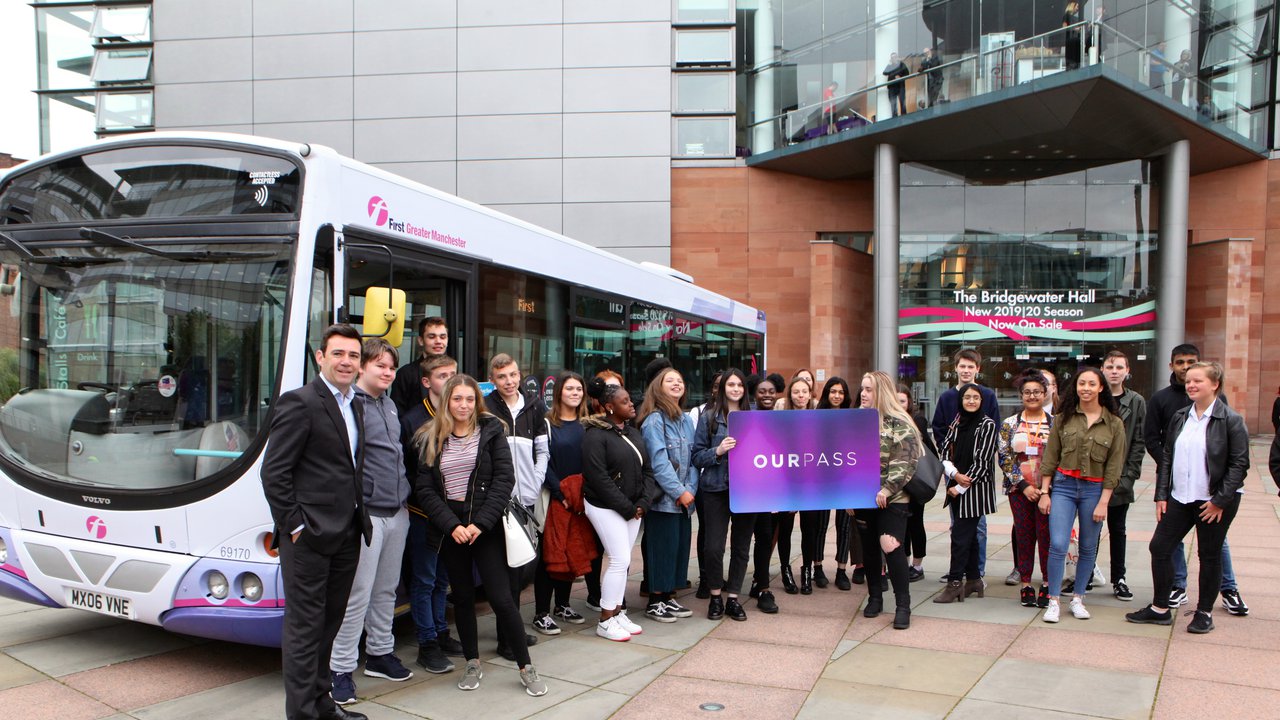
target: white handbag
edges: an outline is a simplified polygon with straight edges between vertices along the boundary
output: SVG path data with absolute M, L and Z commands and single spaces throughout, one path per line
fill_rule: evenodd
M 537 531 L 530 527 L 535 527 L 533 519 L 518 500 L 512 499 L 502 517 L 508 567 L 521 568 L 536 559 L 535 538 Z

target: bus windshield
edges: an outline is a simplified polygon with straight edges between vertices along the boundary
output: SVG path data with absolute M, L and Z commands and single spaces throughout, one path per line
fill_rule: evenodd
M 139 246 L 42 247 L 33 251 L 12 241 L 0 246 L 0 335 L 0 453 L 19 469 L 43 479 L 84 488 L 165 491 L 200 481 L 235 462 L 261 432 L 278 373 L 292 245 L 284 239 L 237 239 Z

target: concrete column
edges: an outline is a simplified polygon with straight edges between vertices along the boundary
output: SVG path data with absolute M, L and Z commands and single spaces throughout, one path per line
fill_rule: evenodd
M 896 146 L 880 143 L 876 148 L 874 174 L 874 253 L 875 301 L 875 344 L 874 367 L 897 379 L 898 373 L 899 345 L 898 341 L 899 303 L 899 162 Z
M 1157 304 L 1155 367 L 1163 368 L 1175 346 L 1185 342 L 1185 326 L 1186 304 L 1189 181 L 1190 169 L 1189 140 L 1180 140 L 1171 145 L 1164 157 L 1160 189 L 1160 222 L 1158 238 L 1159 266 Z M 1168 384 L 1167 374 L 1155 372 L 1156 390 Z
M 772 7 L 772 0 L 760 0 L 758 8 L 755 13 L 754 55 L 757 68 L 773 62 L 776 51 L 774 39 L 774 21 Z M 771 117 L 778 112 L 775 97 L 774 80 L 777 68 L 770 68 L 756 73 L 752 76 L 753 106 L 754 119 Z M 754 155 L 775 149 L 776 139 L 780 134 L 777 122 L 754 126 L 751 149 Z

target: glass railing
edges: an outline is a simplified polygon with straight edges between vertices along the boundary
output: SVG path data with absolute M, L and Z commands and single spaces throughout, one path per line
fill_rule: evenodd
M 1231 74 L 1204 81 L 1196 77 L 1196 68 L 1170 60 L 1102 23 L 1082 22 L 1019 41 L 992 47 L 921 71 L 922 56 L 916 55 L 902 61 L 908 74 L 848 93 L 828 98 L 761 120 L 752 126 L 750 136 L 766 145 L 781 147 L 867 126 L 881 120 L 975 97 L 1082 67 L 1104 64 L 1180 104 L 1202 120 L 1214 122 L 1258 143 L 1266 143 L 1265 112 L 1240 97 L 1240 88 L 1249 89 L 1250 69 L 1245 63 L 1238 83 Z

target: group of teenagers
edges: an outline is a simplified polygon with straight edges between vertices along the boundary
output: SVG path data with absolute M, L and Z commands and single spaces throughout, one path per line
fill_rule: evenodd
M 1127 616 L 1130 621 L 1168 624 L 1187 593 L 1181 541 L 1192 528 L 1197 531 L 1200 565 L 1199 603 L 1189 631 L 1208 632 L 1219 585 L 1228 612 L 1248 613 L 1231 576 L 1225 534 L 1236 511 L 1248 462 L 1248 430 L 1221 395 L 1222 366 L 1198 362 L 1198 350 L 1185 344 L 1174 351 L 1172 383 L 1149 402 L 1122 384 L 1129 370 L 1123 353 L 1108 354 L 1102 370 L 1083 366 L 1058 397 L 1051 372 L 1028 369 L 1016 382 L 1023 408 L 1000 420 L 993 391 L 975 382 L 982 357 L 964 349 L 953 358 L 959 383 L 940 396 L 931 426 L 913 408 L 909 389 L 879 370 L 864 374 L 857 389 L 835 376 L 818 391 L 811 373 L 747 375 L 733 368 L 716 373 L 709 402 L 687 409 L 685 378 L 662 357 L 650 363 L 639 409 L 618 373 L 607 368 L 589 379 L 567 370 L 556 378 L 550 409 L 538 393 L 523 390 L 519 361 L 501 352 L 488 361 L 490 394 L 449 356 L 446 322 L 437 316 L 418 323 L 420 356 L 400 367 L 396 350 L 382 338 L 363 339 L 348 326 L 332 326 L 317 354 L 323 382 L 346 418 L 358 485 L 357 516 L 368 518 L 354 569 L 328 587 L 347 601 L 314 611 L 325 621 L 315 652 L 286 653 L 286 691 L 291 661 L 326 665 L 316 683 L 328 696 L 311 702 L 322 718 L 364 718 L 341 707 L 355 701 L 359 637 L 366 635 L 365 675 L 401 682 L 413 676 L 393 652 L 395 593 L 407 561 L 411 612 L 417 628 L 418 665 L 432 674 L 452 672 L 457 657 L 466 663 L 457 687 L 475 691 L 484 677 L 478 649 L 476 606 L 479 585 L 496 619 L 499 655 L 515 663 L 527 693 L 538 697 L 549 690 L 532 664 L 519 598 L 531 567 L 509 567 L 503 521 L 515 503 L 538 520 L 542 538 L 532 570 L 535 601 L 531 627 L 546 636 L 587 621 L 569 603 L 571 583 L 584 576 L 597 636 L 622 643 L 643 632 L 624 600 L 633 550 L 642 528 L 644 619 L 667 624 L 694 615 L 675 595 L 689 586 L 690 546 L 697 548 L 698 588 L 708 619 L 748 620 L 742 595 L 749 559 L 755 563 L 748 593 L 761 613 L 778 613 L 768 566 L 777 548 L 784 593 L 807 595 L 829 585 L 821 564 L 833 510 L 733 514 L 729 502 L 730 414 L 741 411 L 867 408 L 879 413 L 880 485 L 875 508 L 836 511 L 836 588 L 866 583 L 865 617 L 879 616 L 890 584 L 895 595 L 894 629 L 910 627 L 910 583 L 924 577 L 924 509 L 905 490 L 925 452 L 941 458 L 952 525 L 950 566 L 936 603 L 984 596 L 985 516 L 996 510 L 995 466 L 1000 465 L 1013 516 L 1016 565 L 1007 582 L 1022 582 L 1022 604 L 1044 608 L 1044 621 L 1057 623 L 1067 549 L 1077 518 L 1079 547 L 1071 613 L 1087 619 L 1084 601 L 1104 520 L 1110 529 L 1113 588 L 1118 599 L 1133 599 L 1125 581 L 1124 523 L 1145 446 L 1160 466 L 1155 497 L 1159 524 L 1151 542 L 1155 595 L 1150 606 Z M 345 390 L 327 351 L 331 338 L 359 345 L 359 373 Z M 279 529 L 297 543 L 307 526 L 304 512 L 296 529 L 264 468 L 264 483 Z M 798 514 L 802 540 L 799 584 L 792 571 L 791 535 Z M 1033 558 L 1038 545 L 1042 585 L 1031 587 Z M 285 634 L 306 635 L 299 619 L 286 617 Z M 281 552 L 287 587 L 298 562 Z M 457 640 L 450 635 L 446 604 L 452 603 Z

